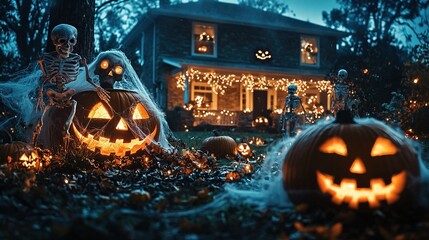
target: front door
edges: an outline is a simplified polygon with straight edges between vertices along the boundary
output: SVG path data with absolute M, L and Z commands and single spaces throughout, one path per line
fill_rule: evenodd
M 265 90 L 254 90 L 253 95 L 253 117 L 255 118 L 259 116 L 265 116 L 267 113 L 267 91 Z

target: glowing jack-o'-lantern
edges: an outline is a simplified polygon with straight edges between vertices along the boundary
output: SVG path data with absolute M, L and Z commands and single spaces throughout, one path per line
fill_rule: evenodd
M 37 152 L 30 144 L 23 142 L 17 141 L 3 144 L 0 145 L 0 162 L 3 163 L 19 162 L 22 166 L 30 168 L 31 167 L 36 167 L 39 159 L 39 156 Z
M 335 122 L 319 124 L 308 129 L 299 136 L 288 151 L 283 166 L 283 185 L 291 200 L 296 204 L 305 203 L 312 205 L 322 205 L 345 206 L 352 209 L 367 208 L 376 208 L 382 205 L 403 205 L 404 202 L 413 201 L 417 193 L 412 190 L 410 180 L 420 177 L 420 164 L 416 153 L 411 145 L 398 133 L 383 123 L 372 119 L 362 119 L 355 123 L 348 111 L 339 111 Z
M 262 60 L 270 59 L 271 57 L 271 55 L 269 51 L 267 50 L 258 50 L 255 54 L 256 58 Z
M 89 150 L 96 151 L 103 155 L 109 155 L 124 156 L 129 154 L 133 154 L 140 150 L 144 150 L 153 141 L 158 141 L 159 133 L 159 119 L 152 115 L 151 111 L 145 107 L 138 94 L 130 91 L 109 89 L 110 103 L 102 102 L 95 91 L 89 91 L 78 93 L 73 97 L 78 103 L 76 114 L 72 126 L 73 131 L 79 142 L 86 145 Z
M 243 156 L 247 156 L 251 154 L 251 150 L 250 146 L 246 143 L 240 143 L 239 145 L 238 143 L 237 149 L 239 153 Z

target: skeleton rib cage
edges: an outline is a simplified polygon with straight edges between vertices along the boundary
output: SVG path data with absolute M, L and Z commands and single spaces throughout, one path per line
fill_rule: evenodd
M 47 76 L 47 80 L 52 84 L 56 85 L 56 86 L 60 92 L 64 92 L 64 84 L 71 82 L 76 80 L 78 75 L 81 59 L 80 55 L 76 54 L 70 54 L 70 57 L 64 59 L 59 57 L 55 51 L 54 53 L 50 53 L 44 54 L 43 60 Z

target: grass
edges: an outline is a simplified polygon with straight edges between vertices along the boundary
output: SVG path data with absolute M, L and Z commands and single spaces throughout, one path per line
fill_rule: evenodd
M 97 161 L 80 153 L 61 155 L 58 159 L 54 157 L 49 165 L 39 171 L 6 164 L 0 166 L 0 239 L 180 239 L 429 239 L 429 212 L 425 209 L 416 209 L 407 205 L 403 213 L 384 209 L 371 212 L 338 211 L 334 209 L 324 208 L 311 209 L 306 206 L 298 206 L 294 209 L 280 210 L 273 208 L 260 209 L 245 201 L 219 201 L 225 192 L 225 185 L 242 186 L 258 177 L 252 174 L 243 175 L 240 181 L 232 183 L 227 181 L 225 175 L 231 171 L 238 171 L 233 165 L 236 161 L 225 159 L 217 160 L 198 151 L 203 140 L 213 135 L 211 131 L 194 131 L 190 132 L 175 132 L 175 137 L 187 146 L 171 153 L 155 151 L 145 157 L 138 157 L 134 159 L 106 159 Z M 230 136 L 238 142 L 253 137 L 259 137 L 269 142 L 278 140 L 279 134 L 252 132 L 221 131 L 220 135 Z M 212 207 L 192 214 L 184 215 L 176 214 L 182 211 L 192 211 L 211 204 Z M 265 154 L 270 144 L 262 146 L 250 145 L 258 153 Z M 428 154 L 427 142 L 423 142 L 424 156 Z M 255 172 L 259 170 L 260 162 L 253 161 Z M 240 163 L 245 163 L 243 158 L 238 158 Z
M 237 143 L 243 142 L 247 139 L 253 138 L 262 138 L 266 143 L 265 145 L 259 146 L 252 144 L 251 148 L 258 153 L 265 153 L 269 144 L 279 138 L 281 138 L 279 134 L 268 133 L 262 132 L 250 132 L 228 131 L 218 131 L 219 135 L 224 136 L 229 136 L 233 138 Z M 185 143 L 187 147 L 192 148 L 199 149 L 203 140 L 214 135 L 212 131 L 188 131 L 190 132 L 183 131 L 178 132 L 174 132 L 175 137 Z

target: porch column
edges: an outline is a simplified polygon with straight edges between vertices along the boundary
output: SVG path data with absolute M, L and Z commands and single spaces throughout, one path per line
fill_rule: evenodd
M 184 67 L 182 73 L 184 77 L 185 75 L 184 90 L 184 103 L 186 106 L 189 102 L 190 94 L 189 84 L 189 80 L 188 77 L 186 73 L 187 69 L 185 68 Z

